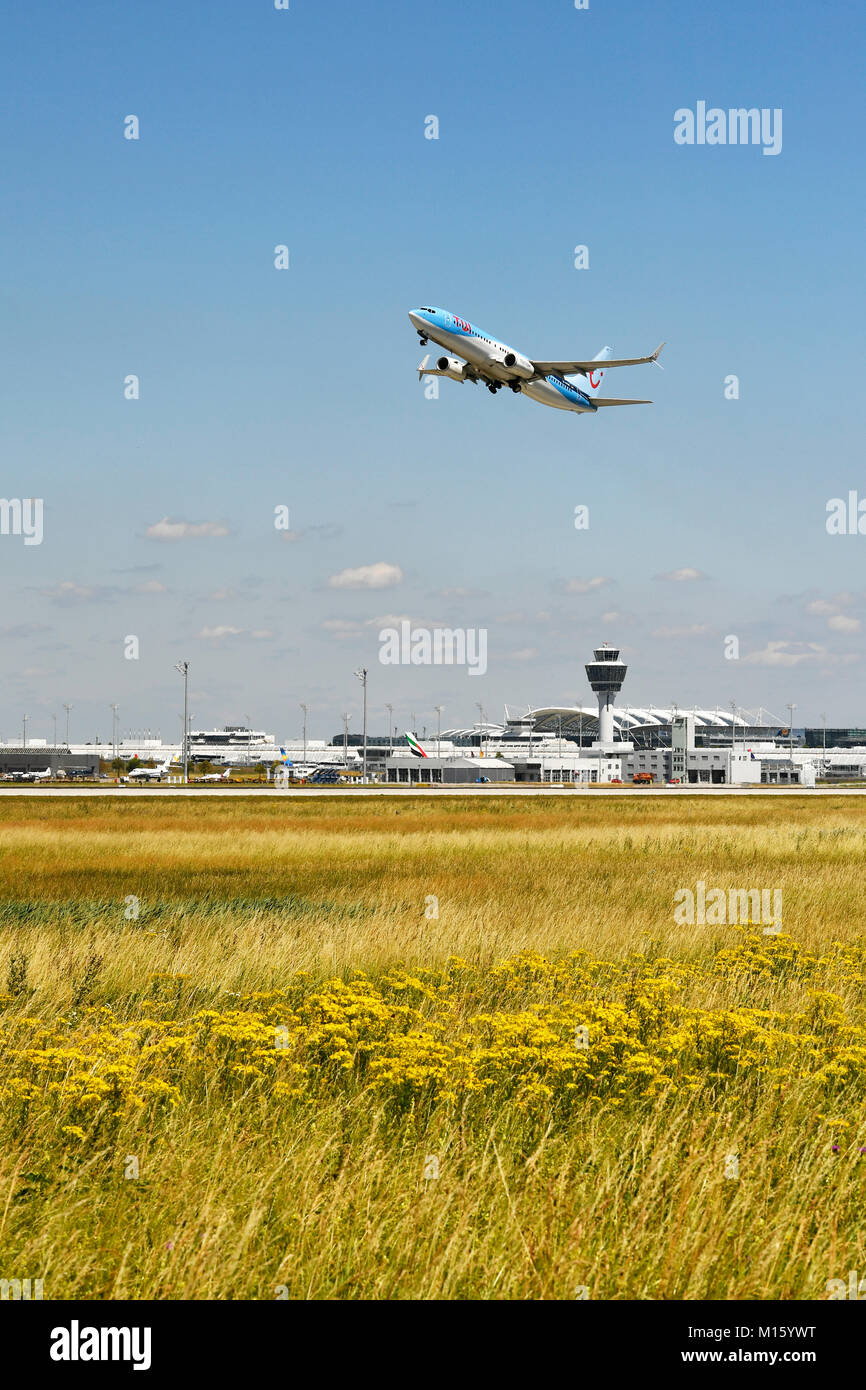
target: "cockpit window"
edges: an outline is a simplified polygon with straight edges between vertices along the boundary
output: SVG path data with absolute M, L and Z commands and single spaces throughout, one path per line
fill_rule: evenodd
M 433 308 L 430 308 L 426 306 L 421 306 L 421 312 L 434 313 L 437 311 Z

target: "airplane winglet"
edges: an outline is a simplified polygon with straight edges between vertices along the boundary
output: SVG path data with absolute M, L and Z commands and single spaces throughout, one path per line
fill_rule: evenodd
M 658 360 L 666 340 L 663 340 L 661 344 L 657 348 L 652 355 L 651 358 L 652 363 L 662 370 L 664 370 Z
M 426 368 L 431 354 L 427 354 L 418 368 L 418 377 L 420 381 L 425 373 Z

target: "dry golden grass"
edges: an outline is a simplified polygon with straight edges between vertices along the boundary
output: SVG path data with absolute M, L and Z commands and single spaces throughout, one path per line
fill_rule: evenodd
M 0 1173 L 0 1277 L 44 1277 L 46 1297 L 274 1297 L 281 1285 L 294 1297 L 571 1298 L 581 1284 L 596 1298 L 824 1298 L 826 1280 L 866 1264 L 859 1222 L 866 1142 L 861 1069 L 816 1101 L 815 1086 L 794 1071 L 786 1082 L 727 1079 L 704 1091 L 573 1106 L 567 1113 L 513 1101 L 414 1104 L 398 1114 L 360 1081 L 322 1086 L 312 1103 L 275 1105 L 260 1089 L 184 1078 L 176 1108 L 130 1110 L 70 1140 L 61 1109 L 6 1105 Z M 71 1044 L 84 1035 L 90 1010 L 109 1007 L 120 1022 L 147 1016 L 154 975 L 184 976 L 160 1015 L 186 1028 L 199 1009 L 227 1010 L 232 996 L 283 989 L 302 971 L 315 983 L 361 970 L 374 982 L 400 963 L 409 971 L 442 971 L 454 955 L 474 968 L 465 1008 L 456 995 L 456 1029 L 476 1011 L 538 1008 L 538 986 L 506 997 L 490 967 L 529 950 L 555 961 L 577 950 L 598 961 L 668 958 L 682 974 L 682 1003 L 709 1012 L 749 1008 L 803 1015 L 815 988 L 834 992 L 851 1025 L 863 1024 L 863 979 L 826 955 L 833 940 L 857 950 L 865 938 L 859 892 L 866 849 L 866 807 L 853 798 L 648 801 L 595 798 L 470 801 L 395 798 L 291 802 L 272 796 L 253 801 L 0 799 L 0 992 L 7 989 L 0 1083 L 14 1074 L 22 1018 L 67 1022 Z M 713 961 L 743 938 L 734 927 L 675 925 L 673 893 L 702 879 L 710 886 L 782 888 L 785 933 L 804 954 L 831 964 L 738 974 L 714 969 Z M 724 1159 L 739 1154 L 740 1178 L 725 1179 Z M 439 1157 L 439 1179 L 422 1178 L 427 1155 Z M 140 1178 L 123 1178 L 126 1155 L 138 1158 Z M 139 918 L 126 917 L 130 896 L 139 900 Z M 424 915 L 433 894 L 439 917 Z

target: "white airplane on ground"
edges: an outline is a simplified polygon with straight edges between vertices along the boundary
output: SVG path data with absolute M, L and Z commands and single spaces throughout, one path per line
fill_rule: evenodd
M 231 767 L 227 767 L 223 772 L 217 772 L 204 774 L 195 780 L 206 783 L 223 782 L 230 780 Z
M 505 384 L 515 393 L 522 393 L 542 404 L 579 413 L 594 413 L 601 407 L 653 403 L 647 400 L 598 397 L 602 379 L 607 368 L 657 363 L 664 342 L 649 356 L 632 359 L 613 359 L 611 347 L 604 347 L 593 360 L 548 361 L 531 359 L 448 311 L 433 307 L 420 307 L 409 312 L 409 317 L 419 335 L 423 347 L 431 339 L 446 349 L 450 355 L 438 357 L 434 367 L 428 367 L 429 354 L 418 367 L 419 381 L 424 375 L 444 376 L 457 381 L 483 381 L 493 395 Z
M 298 781 L 307 779 L 315 773 L 320 765 L 315 763 L 297 764 L 290 758 L 285 749 L 281 747 L 280 752 L 281 756 L 275 774 L 283 770 L 283 777 Z
M 127 775 L 126 781 L 148 781 L 159 780 L 168 772 L 171 765 L 175 760 L 175 756 L 170 756 L 159 766 L 152 768 L 141 767 L 134 770 Z
M 48 779 L 52 776 L 52 772 L 50 766 L 43 771 L 30 771 L 20 774 L 20 778 L 16 777 L 15 780 L 29 781 L 34 782 Z

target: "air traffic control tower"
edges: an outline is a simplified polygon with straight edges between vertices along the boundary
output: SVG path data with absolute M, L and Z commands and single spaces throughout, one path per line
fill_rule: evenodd
M 592 745 L 602 751 L 624 751 L 628 745 L 621 743 L 614 744 L 613 708 L 615 696 L 620 692 L 628 669 L 620 660 L 620 650 L 604 644 L 594 651 L 594 660 L 586 664 L 585 668 L 588 681 L 598 700 L 598 743 Z

